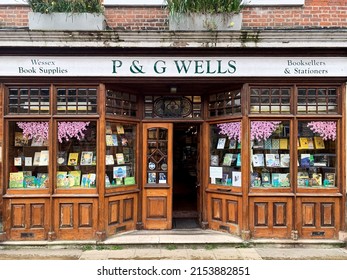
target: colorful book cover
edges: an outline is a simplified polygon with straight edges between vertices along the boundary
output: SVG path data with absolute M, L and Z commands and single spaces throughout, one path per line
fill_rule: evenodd
M 126 166 L 117 166 L 113 168 L 113 177 L 116 178 L 122 178 L 126 177 Z
M 105 186 L 107 187 L 111 187 L 111 183 L 108 175 L 106 173 L 105 178 Z
M 37 178 L 34 176 L 24 176 L 24 178 L 23 182 L 24 188 L 36 188 L 37 186 Z
M 290 185 L 290 174 L 288 173 L 280 173 L 279 180 L 281 188 L 282 187 L 289 187 Z
M 280 157 L 280 167 L 289 167 L 290 163 L 290 155 L 288 154 L 281 154 Z
M 128 146 L 128 139 L 124 136 L 122 136 L 121 139 L 121 145 L 124 146 Z
M 14 146 L 24 146 L 28 145 L 28 140 L 27 138 L 23 136 L 23 132 L 15 132 Z
M 229 149 L 236 149 L 237 143 L 237 141 L 232 139 L 230 139 L 229 145 Z
M 311 167 L 309 166 L 313 166 L 313 155 L 309 154 L 301 154 L 300 157 L 300 166 L 306 168 Z
M 68 165 L 70 166 L 74 166 L 78 165 L 78 161 L 79 153 L 71 152 L 73 153 L 69 153 Z
M 279 167 L 280 165 L 280 159 L 279 154 L 267 154 L 265 155 L 266 165 L 268 167 Z
M 262 182 L 262 186 L 265 187 L 269 187 L 271 182 L 270 181 L 270 173 L 268 172 L 263 172 L 261 175 Z
M 241 172 L 239 171 L 232 171 L 232 186 L 241 187 L 242 179 Z
M 288 149 L 289 147 L 288 143 L 288 139 L 286 138 L 282 138 L 278 140 L 280 141 L 279 144 L 279 148 L 282 149 Z
M 90 182 L 89 181 L 89 174 L 82 174 L 81 179 L 81 187 L 89 187 Z
M 325 173 L 324 186 L 328 186 L 333 187 L 335 186 L 335 173 Z
M 233 154 L 229 153 L 226 153 L 224 156 L 222 165 L 225 166 L 231 166 L 232 161 L 233 157 Z
M 162 173 L 164 172 L 160 173 L 159 174 L 159 183 L 167 183 L 167 180 L 166 173 Z M 127 178 L 128 177 L 124 178 L 127 179 Z
M 118 146 L 118 139 L 116 134 L 113 134 L 112 136 L 113 146 Z
M 9 188 L 23 188 L 24 186 L 24 176 L 23 172 L 10 172 L 9 177 Z
M 14 160 L 14 166 L 21 166 L 22 164 L 22 158 L 20 157 L 15 157 Z
M 280 187 L 280 173 L 272 173 L 271 176 L 271 185 L 274 187 Z
M 116 160 L 118 165 L 123 164 L 125 163 L 124 158 L 124 154 L 122 153 L 116 153 Z
M 115 162 L 114 159 L 113 155 L 106 155 L 106 165 L 114 165 Z
M 135 177 L 125 177 L 124 180 L 124 185 L 134 185 L 135 183 Z
M 264 148 L 267 149 L 272 149 L 272 143 L 271 139 L 266 139 L 264 143 Z
M 48 188 L 49 186 L 49 180 L 48 173 L 38 173 L 37 175 L 38 187 L 41 188 Z
M 306 137 L 301 137 L 299 138 L 300 148 L 303 149 L 309 149 L 309 139 Z
M 57 171 L 57 187 L 68 187 L 69 183 L 68 185 L 67 176 L 67 171 Z
M 253 153 L 252 158 L 253 167 L 263 167 L 264 165 L 264 154 L 254 154 Z
M 217 155 L 211 155 L 210 160 L 210 165 L 213 166 L 219 166 L 219 156 Z
M 112 135 L 106 135 L 106 146 L 113 146 L 113 142 Z
M 224 149 L 225 148 L 226 138 L 219 138 L 218 141 L 217 145 L 217 149 Z
M 40 164 L 40 160 L 41 152 L 35 152 L 34 155 L 33 166 L 39 166 Z
M 112 135 L 111 134 L 113 133 L 112 128 L 110 124 L 106 124 L 106 134 Z
M 32 166 L 32 157 L 25 157 L 24 163 L 25 161 L 25 166 Z
M 116 125 L 117 134 L 124 134 L 124 129 L 123 125 L 119 124 Z
M 74 171 L 69 171 L 68 175 L 67 175 L 69 179 L 69 186 L 72 187 L 80 186 L 81 178 L 81 171 L 79 170 L 72 170 Z
M 323 138 L 319 136 L 315 136 L 314 139 L 315 148 L 318 149 L 325 149 L 325 146 Z
M 81 154 L 81 159 L 80 164 L 83 165 L 92 165 L 93 153 L 94 152 L 88 151 L 82 151 Z
M 48 166 L 49 158 L 49 151 L 47 150 L 43 150 L 42 152 L 41 150 L 40 159 L 39 166 Z
M 57 163 L 60 165 L 66 165 L 67 163 L 67 155 L 66 151 L 59 151 L 57 157 Z
M 312 176 L 312 181 L 311 179 L 312 185 L 313 186 L 321 186 L 323 185 L 322 174 L 320 173 L 313 173 Z
M 279 149 L 280 147 L 280 139 L 275 138 L 277 139 L 272 139 L 271 143 L 272 147 L 272 149 Z
M 261 140 L 257 141 L 259 140 L 254 140 L 253 143 L 252 148 L 255 149 L 264 149 L 264 140 Z
M 241 155 L 239 152 L 237 155 L 236 166 L 239 167 L 241 166 Z
M 149 172 L 148 175 L 148 183 L 156 183 L 156 173 L 154 172 Z
M 35 137 L 33 138 L 32 139 L 31 146 L 43 146 L 43 143 L 44 141 L 42 137 Z

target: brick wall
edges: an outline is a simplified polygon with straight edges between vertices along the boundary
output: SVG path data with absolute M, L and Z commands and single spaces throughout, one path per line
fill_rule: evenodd
M 246 7 L 243 11 L 243 28 L 247 29 L 268 28 L 266 29 L 307 28 L 347 28 L 347 0 L 306 0 L 305 7 Z M 163 30 L 167 29 L 167 11 L 159 7 L 108 7 L 105 13 L 109 28 L 120 30 Z M 27 16 L 28 8 L 23 6 L 0 6 L 0 28 L 20 28 L 27 27 L 28 21 Z

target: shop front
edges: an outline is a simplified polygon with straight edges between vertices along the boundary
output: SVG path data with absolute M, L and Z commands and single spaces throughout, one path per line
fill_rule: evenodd
M 3 113 L 2 119 L 3 133 L 2 175 L 3 225 L 2 240 L 103 240 L 117 233 L 133 230 L 206 228 L 237 235 L 246 240 L 251 238 L 314 239 L 336 239 L 345 226 L 345 105 L 347 62 L 346 57 L 305 57 L 291 56 L 263 57 L 231 56 L 223 53 L 219 55 L 150 55 L 84 56 L 22 55 L 1 57 L 0 72 Z

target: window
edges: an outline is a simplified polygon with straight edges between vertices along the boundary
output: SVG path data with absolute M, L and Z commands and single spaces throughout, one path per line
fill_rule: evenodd
M 336 165 L 337 167 L 336 161 L 337 157 L 336 152 L 336 121 L 316 121 L 298 121 L 298 138 L 297 142 L 298 156 L 298 161 L 297 184 L 299 188 L 336 188 Z
M 56 177 L 56 188 L 96 188 L 96 183 L 97 145 L 96 121 L 79 121 L 75 122 L 67 121 L 60 121 L 57 123 L 58 129 L 57 170 Z
M 215 124 L 210 126 L 210 133 L 211 137 L 210 146 L 210 164 L 209 171 L 210 183 L 214 184 L 238 187 L 241 187 L 241 144 L 240 140 L 241 132 L 241 123 L 237 121 L 238 122 L 234 122 Z
M 111 90 L 107 90 L 106 99 L 106 114 L 109 115 L 125 116 L 132 117 L 136 117 L 137 115 L 137 99 L 136 95 L 131 94 L 124 92 Z
M 269 121 L 251 121 L 251 183 L 251 188 L 286 188 L 290 187 L 290 128 L 289 121 Z
M 59 87 L 56 89 L 57 93 L 57 114 L 97 114 L 97 88 L 89 87 Z
M 32 190 L 45 189 L 49 188 L 49 178 L 48 174 L 49 158 L 49 149 L 48 140 L 49 122 L 47 121 L 36 122 L 32 121 L 25 122 L 21 121 L 11 121 L 8 128 L 9 138 L 9 147 L 8 151 L 9 157 L 9 176 L 8 189 L 19 189 Z
M 201 118 L 202 114 L 202 102 L 200 96 L 145 96 L 145 118 Z
M 20 87 L 12 86 L 7 89 L 7 99 L 8 105 L 6 109 L 7 114 L 49 114 L 50 97 L 50 93 L 49 86 L 40 86 Z
M 234 91 L 229 91 L 216 94 L 213 94 L 209 96 L 209 116 L 212 117 L 218 116 L 233 115 L 239 113 L 241 113 L 241 94 L 240 90 L 232 90 Z
M 250 95 L 250 113 L 266 113 L 285 114 L 289 114 L 291 109 L 290 107 L 291 103 L 291 94 L 292 92 L 290 88 L 286 87 L 252 87 Z
M 107 188 L 132 185 L 136 184 L 136 126 L 137 125 L 113 122 L 106 122 L 106 158 L 105 160 L 106 164 L 105 185 Z
M 323 87 L 316 87 L 318 88 L 310 87 L 298 87 L 298 101 L 297 110 L 298 114 L 334 114 L 338 113 L 338 92 L 337 88 Z

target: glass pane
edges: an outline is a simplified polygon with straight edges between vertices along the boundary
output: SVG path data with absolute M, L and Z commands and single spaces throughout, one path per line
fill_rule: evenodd
M 147 131 L 148 136 L 147 139 L 147 184 L 163 184 L 167 183 L 167 173 L 168 167 L 167 162 L 168 158 L 168 130 L 163 128 L 152 128 Z
M 8 161 L 9 167 L 9 178 L 8 187 L 11 189 L 43 189 L 49 187 L 48 175 L 49 153 L 48 137 L 49 127 L 49 122 L 9 122 L 9 157 Z
M 251 173 L 250 175 L 252 188 L 287 188 L 291 186 L 290 177 L 290 128 L 289 121 L 251 121 Z
M 106 125 L 106 160 L 105 158 L 106 165 L 105 184 L 106 188 L 121 186 L 133 185 L 136 184 L 136 125 L 123 123 L 107 122 Z
M 298 165 L 297 184 L 299 188 L 332 188 L 336 187 L 337 164 L 336 159 L 336 122 L 332 121 L 302 121 L 298 123 L 298 138 L 297 142 L 298 156 Z
M 241 187 L 241 145 L 240 141 L 241 131 L 241 122 L 231 122 L 229 123 L 223 123 L 211 125 L 210 130 L 211 135 L 210 142 L 210 164 L 209 173 L 210 183 L 214 184 L 238 187 Z
M 96 143 L 96 121 L 86 122 L 81 121 L 79 122 L 62 121 L 58 123 L 58 133 L 57 137 L 58 139 L 57 160 L 56 183 L 56 188 L 66 188 L 70 189 L 81 188 L 96 188 L 96 182 L 97 178 L 96 171 L 97 148 Z

